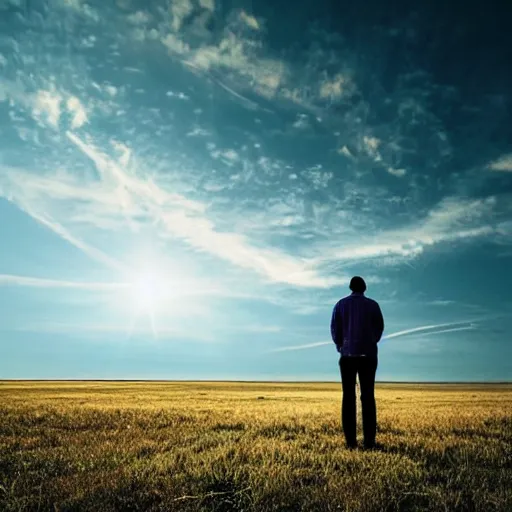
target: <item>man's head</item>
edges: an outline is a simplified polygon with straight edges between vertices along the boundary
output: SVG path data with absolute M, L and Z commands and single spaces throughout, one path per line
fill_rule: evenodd
M 355 276 L 351 279 L 350 284 L 350 290 L 357 293 L 364 293 L 366 290 L 366 284 L 363 278 L 359 276 Z

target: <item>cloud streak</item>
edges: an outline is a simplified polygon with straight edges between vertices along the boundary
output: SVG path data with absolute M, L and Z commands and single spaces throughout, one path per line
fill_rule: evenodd
M 502 156 L 496 160 L 490 163 L 488 167 L 491 170 L 495 171 L 508 172 L 512 172 L 512 153 L 508 154 Z
M 357 241 L 349 239 L 342 249 L 325 247 L 321 251 L 322 255 L 317 260 L 318 265 L 332 261 L 371 260 L 377 258 L 388 257 L 390 263 L 414 258 L 422 254 L 426 248 L 445 243 L 475 239 L 497 233 L 497 229 L 490 221 L 496 202 L 494 196 L 483 199 L 470 200 L 454 197 L 445 198 L 435 207 L 430 210 L 424 218 L 411 225 L 397 229 L 392 229 L 381 232 L 375 241 L 376 236 L 371 239 L 360 236 Z
M 400 331 L 383 336 L 383 340 L 387 340 L 399 337 L 407 336 L 420 333 L 437 334 L 441 332 L 449 332 L 452 328 L 456 329 L 463 328 L 473 328 L 475 323 L 468 321 L 463 322 L 452 322 L 439 324 L 427 325 L 417 327 L 405 330 Z M 450 330 L 446 331 L 445 328 L 450 328 Z
M 206 214 L 207 206 L 199 201 L 193 201 L 180 194 L 167 192 L 154 181 L 130 174 L 112 159 L 73 133 L 67 132 L 68 139 L 93 162 L 101 178 L 100 187 L 104 188 L 99 198 L 107 196 L 109 189 L 114 200 L 110 199 L 110 216 L 120 215 L 120 224 L 131 218 L 139 212 L 145 212 L 169 235 L 187 242 L 193 249 L 215 256 L 240 268 L 254 271 L 272 282 L 285 283 L 301 287 L 328 287 L 341 282 L 339 278 L 321 277 L 305 258 L 294 257 L 272 247 L 254 247 L 245 235 L 233 232 L 220 231 Z M 120 271 L 127 272 L 127 267 L 93 246 L 73 235 L 61 224 L 38 211 L 38 201 L 49 202 L 56 193 L 59 200 L 84 200 L 90 203 L 91 221 L 94 225 L 94 211 L 105 211 L 108 203 L 97 201 L 88 183 L 80 183 L 66 178 L 63 183 L 53 182 L 50 177 L 44 180 L 24 174 L 24 181 L 20 183 L 20 174 L 9 172 L 7 185 L 19 184 L 10 194 L 16 204 L 34 219 L 94 259 Z M 98 217 L 99 226 L 102 219 Z
M 399 331 L 383 336 L 380 342 L 401 337 L 435 335 L 452 332 L 456 332 L 466 330 L 474 330 L 476 326 L 475 322 L 464 321 L 462 322 L 455 322 L 427 325 L 421 326 L 405 330 Z M 329 345 L 334 345 L 333 341 L 321 341 L 312 343 L 282 347 L 270 350 L 270 352 L 282 352 L 309 349 Z
M 17 286 L 35 288 L 73 289 L 97 291 L 104 291 L 125 289 L 131 286 L 129 283 L 103 282 L 87 282 L 52 279 L 27 276 L 22 275 L 0 274 L 0 286 Z
M 299 345 L 295 345 L 291 346 L 281 347 L 274 349 L 272 349 L 268 352 L 284 352 L 291 351 L 302 350 L 320 347 L 320 346 L 331 345 L 334 343 L 332 342 L 314 342 L 312 343 L 305 344 Z
M 430 331 L 422 333 L 416 334 L 416 336 L 422 336 L 436 335 L 446 333 L 463 331 L 470 330 L 475 330 L 477 327 L 477 325 L 472 323 L 472 324 L 464 326 L 452 328 L 450 329 L 445 329 L 437 331 Z
M 42 214 L 36 212 L 29 208 L 25 207 L 21 204 L 17 203 L 18 207 L 27 214 L 39 223 L 47 228 L 67 242 L 79 249 L 92 259 L 97 261 L 115 270 L 122 272 L 126 272 L 128 267 L 119 262 L 102 251 L 93 246 L 92 246 L 71 234 L 67 229 L 57 222 L 47 218 Z

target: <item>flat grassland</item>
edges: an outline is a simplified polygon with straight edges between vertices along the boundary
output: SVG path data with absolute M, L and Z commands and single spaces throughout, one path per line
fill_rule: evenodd
M 378 384 L 376 392 L 381 450 L 369 451 L 345 449 L 340 424 L 340 383 L 116 382 L 5 382 L 0 382 L 0 511 L 40 510 L 93 511 L 127 510 L 210 511 L 388 511 L 413 510 L 466 511 L 512 511 L 512 385 L 442 385 Z

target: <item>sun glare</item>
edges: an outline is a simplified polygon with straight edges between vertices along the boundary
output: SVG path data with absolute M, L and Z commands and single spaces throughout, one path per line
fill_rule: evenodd
M 133 316 L 131 330 L 138 322 L 149 320 L 150 326 L 154 337 L 157 337 L 157 319 L 159 312 L 170 306 L 167 303 L 170 296 L 170 291 L 172 287 L 172 282 L 169 276 L 165 272 L 155 269 L 151 271 L 142 271 L 137 275 L 132 277 L 130 290 L 131 294 L 132 312 Z
M 139 310 L 154 310 L 154 308 L 158 306 L 159 301 L 163 298 L 162 288 L 163 284 L 157 277 L 151 274 L 146 275 L 142 275 L 135 281 L 132 289 L 133 299 Z
M 130 270 L 124 274 L 124 281 L 128 286 L 123 292 L 122 298 L 119 302 L 126 322 L 129 337 L 136 332 L 140 333 L 151 332 L 154 338 L 159 338 L 158 334 L 165 332 L 174 327 L 187 303 L 186 297 L 197 290 L 197 284 L 189 275 L 188 269 L 184 268 L 187 264 L 153 254 L 142 252 L 135 257 L 131 258 Z

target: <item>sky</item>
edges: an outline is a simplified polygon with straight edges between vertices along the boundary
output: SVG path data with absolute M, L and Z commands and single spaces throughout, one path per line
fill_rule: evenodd
M 497 1 L 466 3 L 462 11 L 449 2 L 290 2 L 282 0 L 170 0 L 164 1 L 0 0 L 0 378 L 314 380 L 339 380 L 338 355 L 329 335 L 333 304 L 348 293 L 352 275 L 365 277 L 368 295 L 379 302 L 385 319 L 385 333 L 379 345 L 378 381 L 510 381 L 512 376 L 512 55 L 511 6 Z

